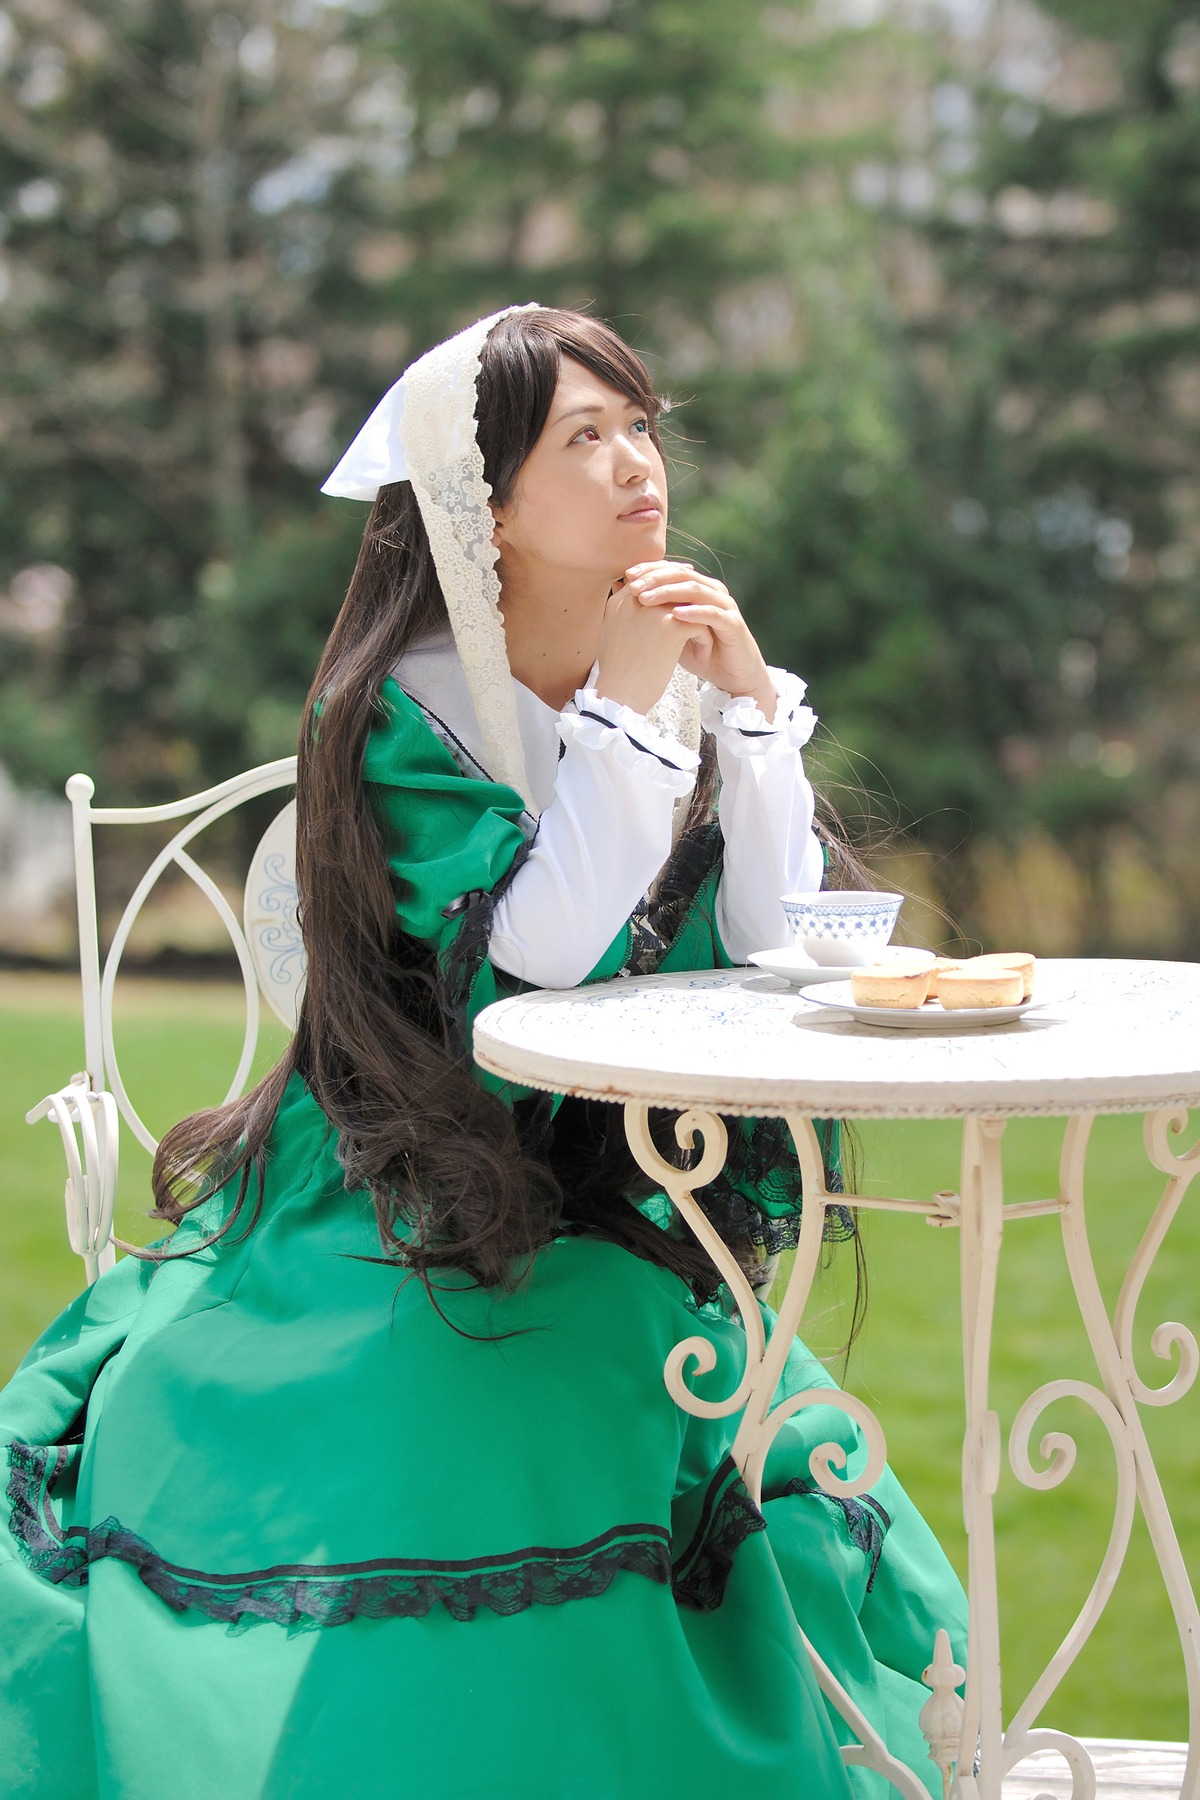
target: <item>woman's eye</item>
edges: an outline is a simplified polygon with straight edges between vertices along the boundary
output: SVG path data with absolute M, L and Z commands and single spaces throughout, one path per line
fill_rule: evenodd
M 590 425 L 580 429 L 569 442 L 575 443 L 589 439 L 589 441 L 599 441 L 600 435 L 598 428 Z M 644 417 L 633 422 L 632 429 L 643 435 L 649 432 L 650 426 L 648 419 Z

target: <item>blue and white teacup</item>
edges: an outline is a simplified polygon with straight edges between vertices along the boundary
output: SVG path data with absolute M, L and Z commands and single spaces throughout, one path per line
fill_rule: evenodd
M 897 893 L 861 891 L 826 891 L 782 896 L 782 904 L 790 922 L 796 944 L 819 966 L 862 967 L 875 961 L 889 942 L 899 915 L 903 897 Z

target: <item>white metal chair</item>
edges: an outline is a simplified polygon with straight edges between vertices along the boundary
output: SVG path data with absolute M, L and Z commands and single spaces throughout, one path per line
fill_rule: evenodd
M 253 798 L 295 784 L 296 758 L 289 757 L 259 766 L 178 802 L 148 807 L 104 808 L 91 805 L 96 786 L 87 774 L 74 774 L 65 786 L 72 808 L 86 1068 L 27 1112 L 28 1123 L 50 1118 L 60 1131 L 67 1163 L 66 1214 L 70 1248 L 83 1259 L 88 1282 L 115 1262 L 112 1234 L 121 1119 L 151 1154 L 158 1145 L 130 1098 L 122 1076 L 113 1029 L 113 1000 L 122 958 L 135 922 L 160 878 L 172 866 L 185 872 L 210 902 L 231 939 L 242 977 L 247 1011 L 241 1053 L 225 1099 L 233 1099 L 243 1091 L 258 1043 L 262 997 L 285 1026 L 294 1027 L 304 983 L 304 953 L 296 915 L 294 799 L 274 817 L 249 861 L 241 921 L 213 877 L 195 859 L 188 848 L 208 826 Z M 127 903 L 101 966 L 93 842 L 94 826 L 151 824 L 173 820 L 184 821 L 147 867 Z

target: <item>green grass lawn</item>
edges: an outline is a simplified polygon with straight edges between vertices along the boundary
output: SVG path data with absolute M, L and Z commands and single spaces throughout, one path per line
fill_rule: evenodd
M 919 1219 L 872 1213 L 865 1221 L 872 1294 L 865 1330 L 851 1357 L 847 1383 L 875 1406 L 887 1434 L 892 1461 L 960 1568 L 966 1567 L 959 1493 L 961 1386 L 957 1284 L 958 1233 L 929 1228 Z M 47 1124 L 26 1128 L 23 1112 L 83 1062 L 76 983 L 68 978 L 0 976 L 0 1379 L 80 1284 L 82 1265 L 67 1251 L 62 1216 L 62 1167 L 57 1132 Z M 1041 1429 L 1077 1432 L 1079 1461 L 1061 1489 L 1041 1495 L 1024 1490 L 1006 1468 L 996 1502 L 1004 1611 L 1005 1711 L 1013 1713 L 1072 1620 L 1098 1567 L 1111 1521 L 1114 1481 L 1108 1438 L 1088 1409 L 1069 1401 L 1055 1407 Z M 1170 1616 L 1147 1536 L 1140 1526 L 1108 1614 L 1050 1709 L 1050 1722 L 1079 1733 L 1180 1739 L 1186 1735 L 1184 1684 Z M 127 1086 L 156 1133 L 188 1109 L 219 1099 L 237 1058 L 239 993 L 220 986 L 131 983 L 118 1016 L 118 1039 Z M 1081 1324 L 1073 1312 L 1056 1220 L 1036 1217 L 1008 1226 L 993 1367 L 994 1402 L 1006 1433 L 1017 1408 L 1040 1381 L 1065 1376 L 1095 1380 Z M 1162 1186 L 1142 1150 L 1140 1120 L 1099 1119 L 1089 1160 L 1090 1226 L 1098 1269 L 1110 1300 Z M 958 1130 L 952 1123 L 872 1125 L 863 1132 L 867 1191 L 921 1197 L 958 1183 Z M 1200 1557 L 1200 1392 L 1172 1408 L 1147 1410 L 1148 1430 L 1191 1569 Z M 1142 1373 L 1156 1383 L 1166 1371 L 1149 1351 L 1150 1330 L 1165 1318 L 1196 1324 L 1195 1271 L 1200 1265 L 1200 1190 L 1184 1206 L 1147 1288 L 1136 1334 Z M 1053 1120 L 1011 1123 L 1004 1143 L 1009 1199 L 1035 1199 L 1053 1191 L 1061 1127 Z M 145 1241 L 162 1230 L 146 1217 L 148 1157 L 124 1132 L 117 1229 L 127 1239 Z M 831 1350 L 847 1327 L 843 1285 L 850 1263 L 844 1254 L 822 1281 L 808 1332 L 814 1348 Z M 271 1027 L 261 1066 L 278 1054 L 283 1034 Z

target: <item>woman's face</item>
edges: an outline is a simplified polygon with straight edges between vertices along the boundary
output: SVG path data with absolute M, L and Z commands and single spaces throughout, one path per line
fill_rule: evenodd
M 492 509 L 497 518 L 501 577 L 524 579 L 555 570 L 593 576 L 611 583 L 633 565 L 665 556 L 667 499 L 664 461 L 650 433 L 650 420 L 639 405 L 566 356 L 545 428 L 521 469 L 508 505 Z

